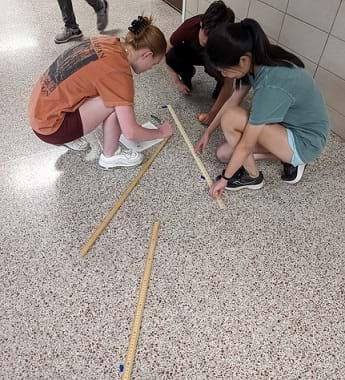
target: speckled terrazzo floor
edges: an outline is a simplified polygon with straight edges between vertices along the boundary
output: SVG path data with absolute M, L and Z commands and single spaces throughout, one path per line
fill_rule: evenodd
M 33 83 L 55 57 L 69 45 L 56 46 L 52 39 L 62 25 L 56 1 L 23 0 L 5 6 L 0 15 L 2 30 L 0 37 L 1 60 L 0 141 L 1 202 L 0 267 L 0 379 L 117 379 L 117 364 L 124 362 L 137 293 L 144 265 L 152 222 L 158 217 L 162 223 L 133 377 L 140 380 L 187 379 L 345 379 L 344 267 L 345 255 L 345 202 L 343 177 L 345 166 L 345 142 L 333 135 L 323 157 L 308 168 L 302 183 L 291 188 L 280 181 L 278 164 L 261 162 L 267 185 L 260 191 L 225 194 L 226 211 L 222 211 L 208 198 L 205 186 L 183 141 L 177 132 L 86 258 L 80 259 L 79 249 L 116 201 L 138 169 L 128 169 L 105 172 L 98 169 L 96 163 L 84 161 L 85 155 L 41 143 L 31 132 L 26 117 L 26 106 Z M 180 97 L 171 85 L 163 66 L 136 78 L 138 119 L 144 123 L 153 111 L 161 116 L 169 115 L 156 107 L 163 102 L 172 104 L 194 142 L 204 129 L 193 121 L 195 113 L 206 109 L 213 84 L 199 70 L 195 82 L 195 95 L 187 99 Z M 111 0 L 109 28 L 123 34 L 130 20 L 143 11 L 153 13 L 162 29 L 168 34 L 179 24 L 180 15 L 160 0 L 127 1 Z M 86 36 L 96 34 L 95 18 L 91 8 L 82 0 L 73 2 L 79 23 Z M 213 139 L 203 160 L 212 176 L 218 174 L 222 166 L 212 155 L 219 135 Z

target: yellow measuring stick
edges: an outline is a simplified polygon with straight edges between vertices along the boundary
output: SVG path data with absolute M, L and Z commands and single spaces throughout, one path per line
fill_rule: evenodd
M 153 225 L 151 235 L 149 247 L 145 265 L 144 273 L 142 279 L 139 292 L 139 296 L 132 326 L 131 334 L 129 342 L 122 380 L 130 380 L 132 376 L 132 372 L 135 359 L 136 352 L 138 340 L 139 338 L 145 303 L 149 285 L 152 268 L 155 249 L 157 242 L 160 225 L 160 221 L 156 221 Z
M 212 181 L 203 163 L 197 154 L 195 153 L 194 148 L 188 136 L 180 122 L 175 112 L 171 106 L 167 105 L 168 109 L 170 112 L 181 134 L 190 150 L 191 153 L 195 160 L 209 187 L 211 187 L 212 183 Z M 219 196 L 216 200 L 220 208 L 223 209 L 225 208 L 225 205 L 223 201 Z
M 112 219 L 129 195 L 134 188 L 138 183 L 143 176 L 150 167 L 157 155 L 158 155 L 169 139 L 170 138 L 166 138 L 159 144 L 157 148 L 150 157 L 144 164 L 137 175 L 132 181 L 128 187 L 121 196 L 110 211 L 90 237 L 86 244 L 81 248 L 80 255 L 85 256 L 89 251 L 95 242 Z

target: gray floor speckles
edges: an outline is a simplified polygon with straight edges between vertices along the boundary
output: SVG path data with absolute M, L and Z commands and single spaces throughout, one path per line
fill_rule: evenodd
M 78 250 L 113 205 L 138 169 L 128 169 L 106 172 L 99 170 L 95 162 L 86 162 L 83 154 L 73 154 L 65 149 L 42 144 L 31 132 L 26 116 L 28 98 L 34 81 L 66 46 L 56 46 L 52 40 L 62 25 L 56 0 L 43 1 L 23 0 L 2 10 L 0 17 L 1 80 L 0 123 L 1 221 L 0 250 L 1 256 L 0 379 L 117 379 L 117 364 L 124 360 L 152 223 L 157 216 L 162 222 L 133 378 L 142 380 L 187 379 L 345 379 L 344 226 L 345 201 L 342 178 L 345 166 L 345 142 L 333 135 L 323 157 L 308 168 L 302 182 L 298 186 L 288 187 L 279 180 L 279 164 L 261 162 L 267 184 L 261 191 L 226 194 L 226 211 L 220 211 L 208 196 L 195 164 L 182 139 L 177 132 L 85 259 L 80 258 Z M 206 110 L 213 84 L 199 69 L 195 80 L 193 97 L 185 99 L 176 94 L 163 66 L 136 78 L 137 114 L 140 121 L 147 121 L 152 112 L 169 117 L 166 111 L 157 109 L 161 103 L 171 103 L 192 140 L 196 141 L 203 128 L 195 123 L 195 113 Z M 131 19 L 142 12 L 151 13 L 168 36 L 179 23 L 180 15 L 160 0 L 123 1 L 111 0 L 109 29 L 123 35 Z M 74 6 L 79 23 L 86 37 L 96 33 L 95 18 L 91 8 L 83 0 L 74 0 Z M 219 134 L 213 138 L 203 160 L 211 175 L 217 175 L 223 166 L 214 158 L 214 148 L 221 138 Z

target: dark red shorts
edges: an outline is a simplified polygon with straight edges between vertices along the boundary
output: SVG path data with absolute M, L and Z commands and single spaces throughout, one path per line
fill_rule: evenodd
M 41 140 L 47 143 L 57 145 L 61 145 L 68 142 L 75 140 L 83 136 L 83 130 L 82 123 L 80 115 L 79 110 L 75 110 L 77 111 L 66 113 L 65 115 L 63 123 L 57 131 L 50 135 L 43 135 L 35 131 L 34 132 Z

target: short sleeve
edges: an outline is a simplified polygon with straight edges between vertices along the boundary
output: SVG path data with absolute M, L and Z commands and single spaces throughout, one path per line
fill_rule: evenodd
M 252 102 L 252 106 L 249 118 L 249 124 L 255 125 L 259 125 L 273 123 L 279 123 L 283 122 L 288 111 L 294 102 L 294 100 L 290 94 L 280 88 L 276 87 L 262 87 L 255 91 Z
M 174 46 L 178 45 L 184 41 L 192 41 L 190 42 L 198 41 L 198 35 L 200 27 L 200 25 L 201 15 L 198 15 L 188 19 L 181 24 L 170 37 L 170 43 Z
M 124 106 L 134 105 L 134 88 L 133 79 L 132 75 L 128 73 L 114 71 L 98 78 L 95 84 L 98 92 L 104 103 L 107 107 Z

